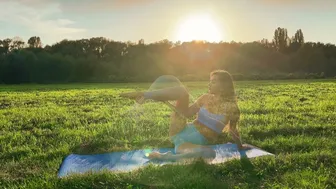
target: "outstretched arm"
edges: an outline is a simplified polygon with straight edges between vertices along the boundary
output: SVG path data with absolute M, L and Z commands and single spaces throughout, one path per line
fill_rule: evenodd
M 229 120 L 229 131 L 232 137 L 232 138 L 237 145 L 239 149 L 243 149 L 243 146 L 241 140 L 240 134 L 238 130 L 238 124 L 240 117 L 240 112 L 239 108 L 237 104 L 233 104 L 233 106 L 231 106 Z
M 232 138 L 237 145 L 239 149 L 242 149 L 243 148 L 241 140 L 239 130 L 238 132 L 237 125 L 238 125 L 237 122 L 233 121 L 231 122 L 230 120 L 230 126 L 229 124 L 230 129 L 230 133 L 232 137 Z

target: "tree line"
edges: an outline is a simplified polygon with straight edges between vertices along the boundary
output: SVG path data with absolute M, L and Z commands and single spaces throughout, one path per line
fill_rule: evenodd
M 12 84 L 21 83 L 56 83 L 79 82 L 143 82 L 152 81 L 160 75 L 174 75 L 183 80 L 207 80 L 210 72 L 216 69 L 224 69 L 230 72 L 236 80 L 247 79 L 287 79 L 310 78 L 328 78 L 336 76 L 336 48 L 334 44 L 326 44 L 318 42 L 305 42 L 303 33 L 301 29 L 297 30 L 293 36 L 289 37 L 287 29 L 278 27 L 274 32 L 273 40 L 264 39 L 257 41 L 244 43 L 238 42 L 224 42 L 212 43 L 204 41 L 179 42 L 172 42 L 167 39 L 148 44 L 142 39 L 137 42 L 123 42 L 111 40 L 103 37 L 96 37 L 88 39 L 74 40 L 63 40 L 52 45 L 47 45 L 43 47 L 41 38 L 37 36 L 30 37 L 26 44 L 20 37 L 0 40 L 0 83 Z

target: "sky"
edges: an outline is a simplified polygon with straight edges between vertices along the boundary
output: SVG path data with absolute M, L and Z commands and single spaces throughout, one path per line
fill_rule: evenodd
M 187 41 L 197 37 L 212 41 L 226 41 L 249 42 L 264 39 L 273 39 L 274 30 L 278 27 L 287 28 L 289 36 L 293 36 L 297 29 L 302 29 L 306 41 L 329 43 L 336 44 L 336 0 L 10 0 L 0 0 L 0 39 L 12 38 L 19 35 L 25 42 L 32 36 L 39 36 L 44 45 L 51 45 L 64 39 L 72 40 L 95 37 L 105 37 L 117 41 L 137 41 L 143 38 L 146 44 L 165 39 L 172 41 Z

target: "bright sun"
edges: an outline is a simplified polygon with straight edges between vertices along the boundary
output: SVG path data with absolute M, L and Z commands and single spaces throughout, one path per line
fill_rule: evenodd
M 195 16 L 191 16 L 180 23 L 178 28 L 176 32 L 176 39 L 179 41 L 203 40 L 211 42 L 218 42 L 223 40 L 223 31 L 220 30 L 215 22 L 210 16 L 206 15 L 199 15 Z

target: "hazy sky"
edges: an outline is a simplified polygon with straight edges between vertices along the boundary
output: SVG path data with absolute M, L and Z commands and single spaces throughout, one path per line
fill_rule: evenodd
M 78 39 L 102 36 L 119 41 L 136 41 L 142 38 L 148 43 L 165 39 L 173 41 L 180 40 L 187 40 L 188 35 L 202 31 L 210 39 L 219 38 L 224 41 L 250 41 L 259 40 L 263 38 L 272 39 L 274 31 L 277 27 L 286 27 L 291 37 L 298 28 L 302 28 L 306 41 L 318 41 L 326 43 L 336 43 L 336 0 L 0 0 L 0 39 L 21 36 L 26 42 L 30 36 L 40 36 L 44 44 L 52 44 L 63 39 Z M 196 22 L 195 18 L 201 19 L 206 16 L 206 21 Z M 211 22 L 210 26 L 206 22 Z

